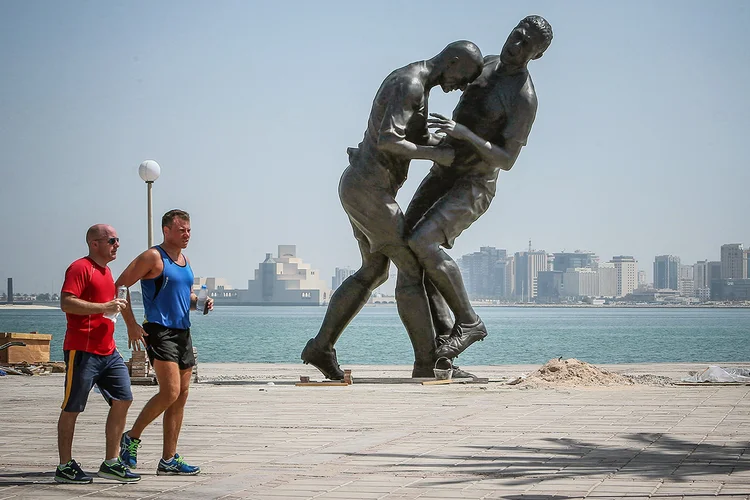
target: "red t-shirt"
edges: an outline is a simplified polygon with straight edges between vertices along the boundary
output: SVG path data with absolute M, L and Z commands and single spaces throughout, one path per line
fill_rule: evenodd
M 108 355 L 115 351 L 114 330 L 114 323 L 103 317 L 103 314 L 79 315 L 66 313 L 67 321 L 67 328 L 63 348 L 65 350 L 78 350 L 100 355 Z M 113 300 L 116 295 L 114 281 L 110 270 L 107 266 L 101 267 L 88 257 L 84 257 L 73 262 L 66 271 L 62 290 L 88 302 L 103 303 Z

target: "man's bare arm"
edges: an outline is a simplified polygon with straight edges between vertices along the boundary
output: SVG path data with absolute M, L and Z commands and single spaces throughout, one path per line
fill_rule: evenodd
M 125 301 L 121 299 L 117 299 L 104 303 L 96 303 L 83 300 L 69 292 L 62 292 L 60 300 L 60 304 L 62 311 L 69 314 L 80 315 L 107 314 L 114 314 L 120 311 L 126 307 Z
M 116 282 L 116 286 L 125 286 L 129 288 L 137 282 L 142 279 L 151 277 L 157 270 L 158 264 L 161 260 L 160 255 L 156 249 L 149 249 L 142 253 L 131 262 L 118 278 Z M 129 347 L 134 349 L 139 350 L 142 343 L 142 337 L 147 335 L 139 324 L 133 312 L 130 300 L 130 294 L 128 291 L 128 301 L 122 311 L 123 319 L 127 325 L 129 341 Z

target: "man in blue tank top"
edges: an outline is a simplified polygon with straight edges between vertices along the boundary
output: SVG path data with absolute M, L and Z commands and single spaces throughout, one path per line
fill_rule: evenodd
M 197 297 L 192 291 L 194 276 L 188 259 L 182 252 L 188 245 L 191 230 L 189 214 L 181 210 L 170 210 L 162 218 L 163 243 L 147 250 L 141 254 L 125 269 L 116 282 L 117 286 L 131 286 L 140 279 L 146 320 L 139 326 L 128 301 L 128 307 L 122 313 L 127 327 L 130 347 L 135 350 L 145 347 L 159 384 L 159 392 L 147 402 L 130 430 L 122 434 L 120 445 L 120 460 L 130 468 L 137 468 L 137 450 L 140 445 L 141 434 L 150 423 L 163 413 L 164 436 L 162 457 L 157 468 L 157 475 L 172 474 L 193 475 L 200 472 L 200 467 L 188 465 L 176 451 L 193 368 L 195 361 L 190 334 L 189 310 L 196 308 Z M 213 301 L 209 297 L 207 301 L 209 309 L 213 309 Z

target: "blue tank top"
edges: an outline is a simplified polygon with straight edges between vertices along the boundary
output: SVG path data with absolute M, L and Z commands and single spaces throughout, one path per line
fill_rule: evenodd
M 168 328 L 181 329 L 188 329 L 190 325 L 189 314 L 194 275 L 186 258 L 184 267 L 176 264 L 160 246 L 155 246 L 161 255 L 163 263 L 163 273 L 154 279 L 141 279 L 141 288 L 146 319 L 147 322 L 159 324 Z

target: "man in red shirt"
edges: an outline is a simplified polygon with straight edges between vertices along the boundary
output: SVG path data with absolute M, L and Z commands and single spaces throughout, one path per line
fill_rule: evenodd
M 99 469 L 98 476 L 123 482 L 132 482 L 140 480 L 140 476 L 133 473 L 118 460 L 119 440 L 125 426 L 127 413 L 133 399 L 128 371 L 121 355 L 115 348 L 114 333 L 114 316 L 127 306 L 125 300 L 116 298 L 115 284 L 107 264 L 115 259 L 120 244 L 114 227 L 98 223 L 87 230 L 86 239 L 89 251 L 88 255 L 73 262 L 66 271 L 61 293 L 61 309 L 66 313 L 67 327 L 63 348 L 66 366 L 65 395 L 58 423 L 58 447 L 60 463 L 55 472 L 55 481 L 62 483 L 92 483 L 91 479 L 72 458 L 72 444 L 77 416 L 85 409 L 89 392 L 95 384 L 110 406 L 106 427 L 106 456 Z

